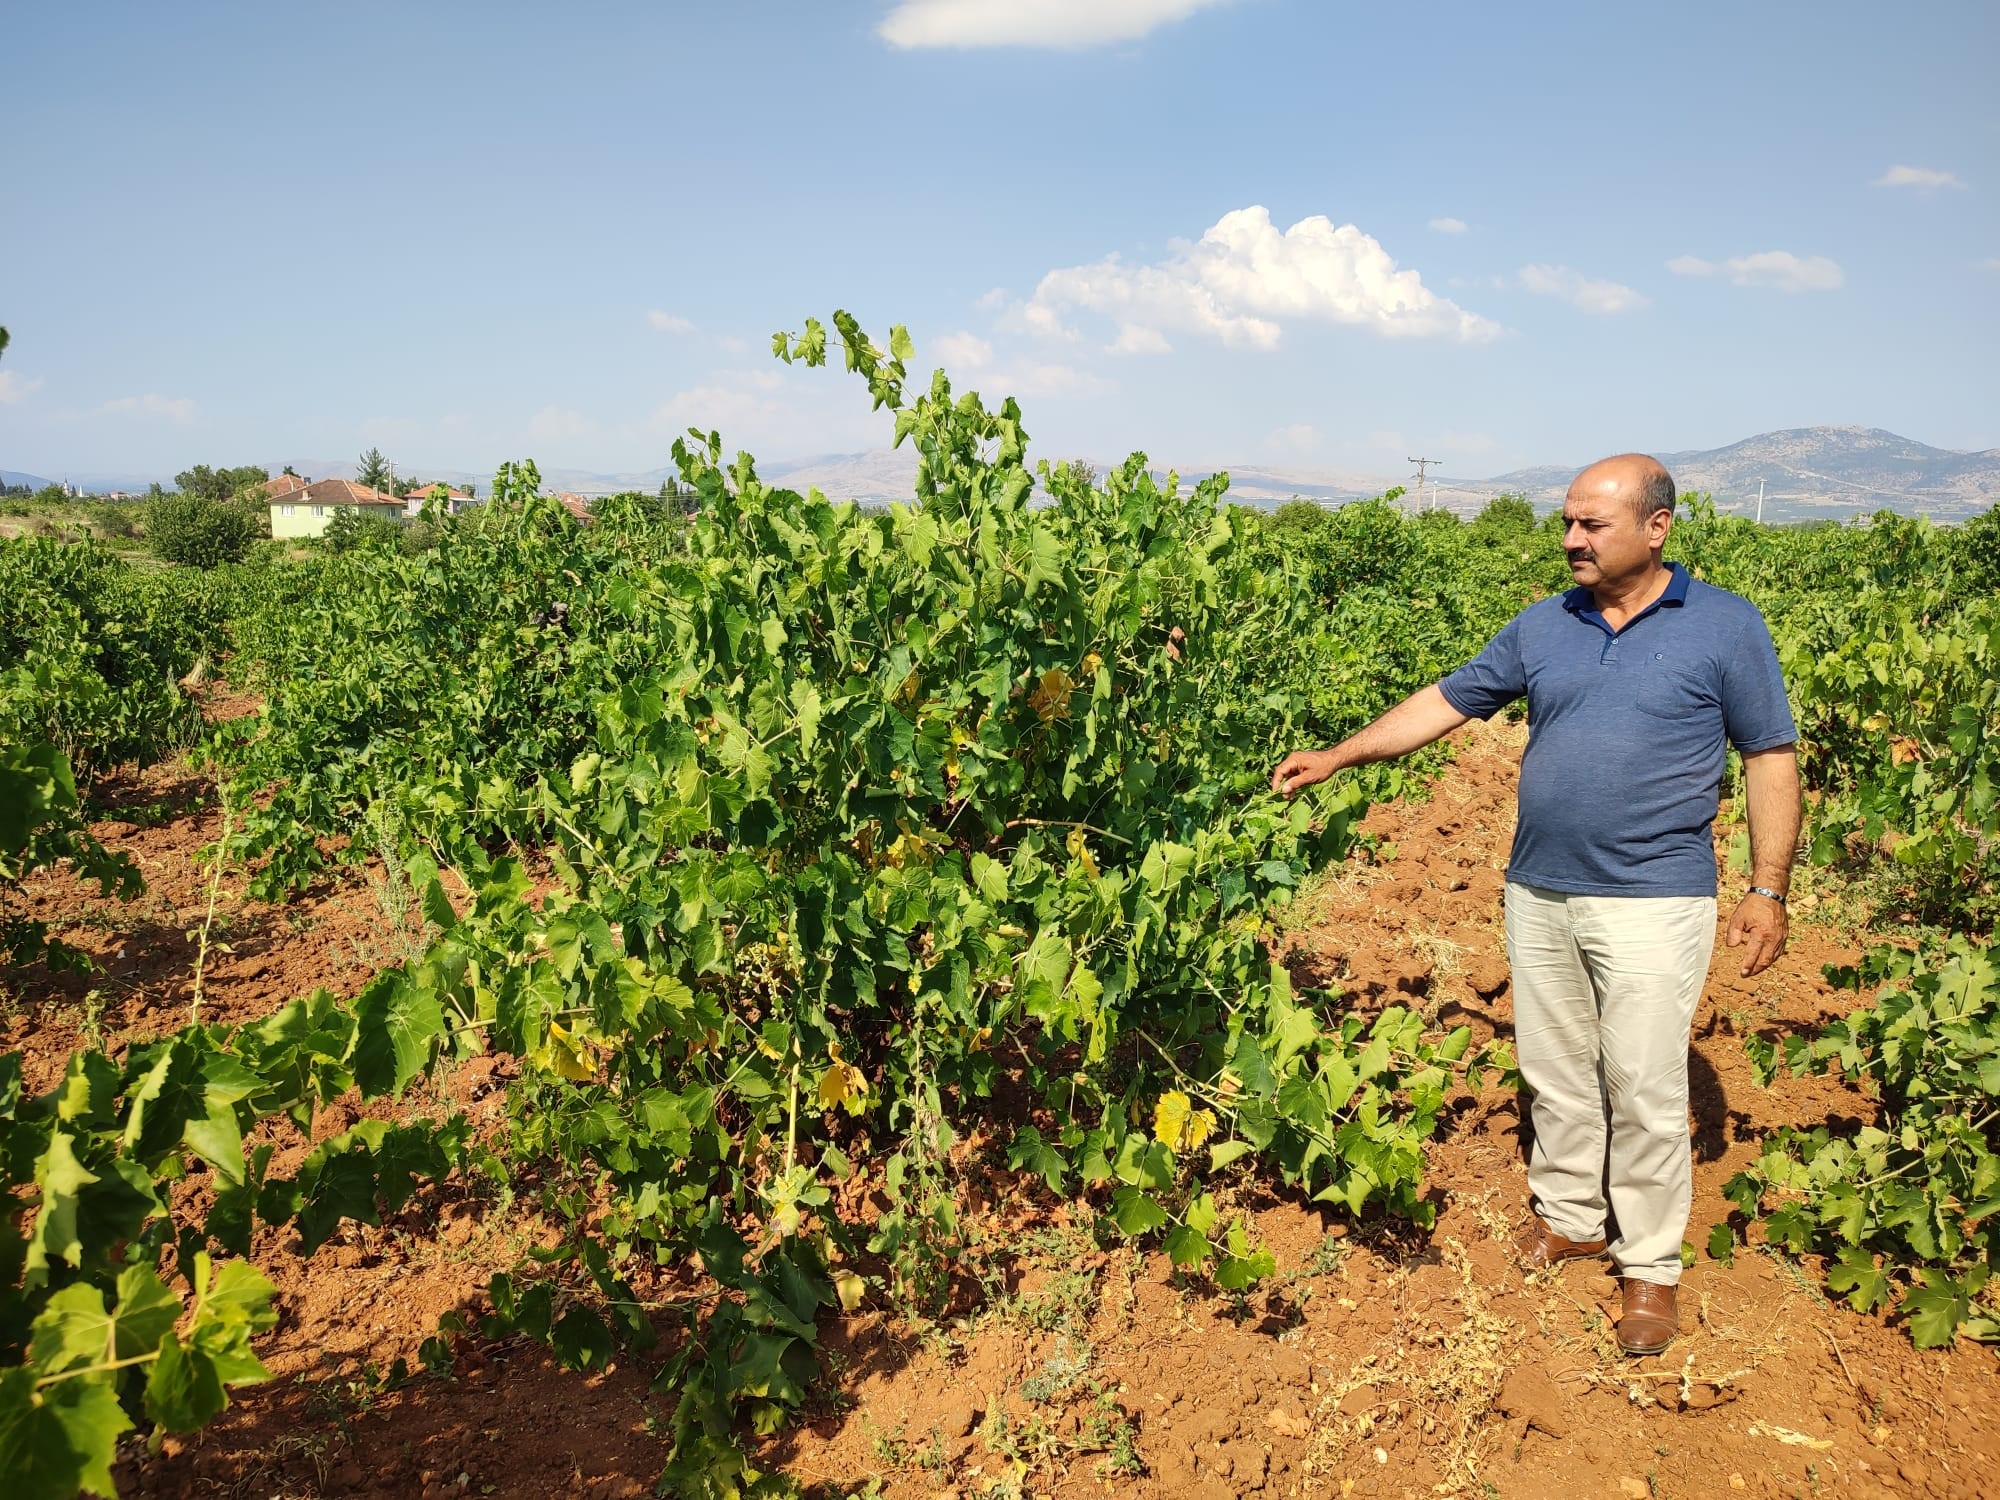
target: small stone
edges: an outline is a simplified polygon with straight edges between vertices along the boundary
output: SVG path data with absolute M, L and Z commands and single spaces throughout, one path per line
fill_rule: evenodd
M 1265 1422 L 1275 1433 L 1283 1437 L 1304 1438 L 1311 1430 L 1308 1420 L 1292 1406 L 1279 1405 L 1266 1412 Z

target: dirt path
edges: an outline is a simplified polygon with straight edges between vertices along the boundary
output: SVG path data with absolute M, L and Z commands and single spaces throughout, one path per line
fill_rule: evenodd
M 1970 1345 L 1923 1355 L 1897 1330 L 1823 1301 L 1815 1272 L 1746 1251 L 1728 1268 L 1701 1255 L 1684 1283 L 1684 1334 L 1664 1359 L 1622 1361 L 1609 1339 L 1615 1284 L 1582 1263 L 1524 1283 L 1505 1250 L 1526 1193 L 1516 1099 L 1492 1088 L 1457 1108 L 1431 1158 L 1438 1227 L 1350 1226 L 1299 1202 L 1248 1189 L 1234 1201 L 1278 1259 L 1278 1276 L 1242 1300 L 1181 1281 L 1161 1254 L 1096 1248 L 1087 1213 L 992 1168 L 997 1145 L 973 1140 L 964 1218 L 974 1239 L 963 1298 L 935 1324 L 911 1324 L 877 1305 L 823 1324 L 826 1379 L 806 1419 L 761 1444 L 760 1461 L 830 1495 L 877 1483 L 888 1496 L 1433 1496 L 1987 1495 L 2000 1444 L 2000 1382 L 1992 1352 Z M 280 1286 L 281 1321 L 262 1348 L 274 1374 L 204 1434 L 121 1472 L 132 1493 L 168 1495 L 650 1495 L 668 1412 L 635 1363 L 589 1377 L 565 1374 L 531 1346 L 482 1345 L 449 1378 L 386 1388 L 380 1377 L 518 1256 L 538 1228 L 519 1204 L 447 1193 L 379 1227 L 351 1226 L 309 1262 L 267 1233 L 257 1257 Z M 1299 979 L 1505 1036 L 1512 1023 L 1497 917 L 1520 731 L 1474 725 L 1431 799 L 1374 813 L 1377 858 L 1354 858 L 1292 913 L 1289 959 Z M 142 1037 L 183 1023 L 209 872 L 196 855 L 218 830 L 213 799 L 186 773 L 157 768 L 124 787 L 101 833 L 142 860 L 149 895 L 125 912 L 57 879 L 36 892 L 64 936 L 99 955 L 104 975 L 15 997 L 0 1043 L 25 1053 L 31 1084 L 44 1088 L 80 1036 Z M 1719 1188 L 1772 1124 L 1867 1113 L 1862 1097 L 1826 1080 L 1755 1087 L 1739 1042 L 1746 1029 L 1806 1022 L 1848 1008 L 1818 969 L 1856 951 L 1803 921 L 1778 969 L 1744 982 L 1720 947 L 1695 1032 L 1696 1243 L 1725 1211 Z M 218 929 L 230 946 L 204 980 L 205 1017 L 244 1020 L 320 984 L 349 995 L 414 939 L 393 879 L 374 864 L 277 908 L 244 900 L 241 877 L 224 873 Z M 404 1112 L 457 1108 L 492 1121 L 506 1077 L 481 1058 L 446 1077 Z M 336 1110 L 315 1135 L 345 1128 Z

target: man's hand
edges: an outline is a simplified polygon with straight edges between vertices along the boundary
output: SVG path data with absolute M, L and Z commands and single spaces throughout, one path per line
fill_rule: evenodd
M 1302 790 L 1326 780 L 1340 767 L 1333 750 L 1301 751 L 1290 753 L 1274 770 L 1271 780 L 1272 790 L 1289 800 Z
M 1788 918 L 1785 905 L 1768 897 L 1752 893 L 1743 897 L 1731 918 L 1726 935 L 1727 945 L 1732 948 L 1748 945 L 1740 973 L 1745 978 L 1761 972 L 1784 953 L 1788 931 Z

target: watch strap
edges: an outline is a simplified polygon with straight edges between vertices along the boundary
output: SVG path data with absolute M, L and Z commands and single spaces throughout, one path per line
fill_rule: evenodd
M 1774 900 L 1782 907 L 1786 905 L 1786 896 L 1778 891 L 1768 887 L 1753 885 L 1748 888 L 1748 893 L 1755 894 Z

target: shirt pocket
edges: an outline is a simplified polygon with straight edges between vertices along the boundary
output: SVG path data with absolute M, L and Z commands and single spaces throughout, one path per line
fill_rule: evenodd
M 1692 666 L 1679 664 L 1657 655 L 1636 676 L 1634 707 L 1647 715 L 1664 720 L 1683 722 L 1702 722 L 1720 715 L 1720 698 L 1707 674 Z

